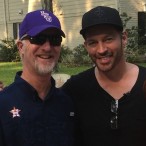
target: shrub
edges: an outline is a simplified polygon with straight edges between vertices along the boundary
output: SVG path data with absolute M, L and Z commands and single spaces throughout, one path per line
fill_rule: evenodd
M 10 38 L 11 39 L 6 40 L 8 39 L 1 40 L 0 49 L 0 61 L 9 62 L 16 61 L 20 61 L 20 59 L 17 47 L 15 43 L 15 40 Z
M 139 36 L 138 32 L 141 31 L 137 28 L 139 27 L 134 26 L 130 27 L 132 28 L 126 29 L 128 33 L 128 44 L 127 44 L 125 52 L 126 56 L 126 60 L 129 62 L 135 63 L 140 62 L 141 62 L 145 61 L 145 57 L 144 54 L 146 51 L 146 46 L 142 45 L 139 45 L 139 43 L 144 41 L 144 37 L 140 36 Z M 123 23 L 124 28 L 126 28 L 126 26 L 128 22 L 132 17 L 129 17 L 126 13 L 122 13 L 121 16 Z
M 58 62 L 63 64 L 67 66 L 71 66 L 73 62 L 73 61 L 72 57 L 73 59 L 72 52 L 69 47 L 62 45 L 61 47 L 61 51 L 60 56 Z M 57 64 L 54 69 L 54 72 L 59 72 L 59 68 L 60 70 L 59 65 L 60 64 Z
M 73 49 L 74 61 L 73 60 L 74 64 L 75 64 L 79 66 L 85 64 L 83 65 L 87 65 L 92 64 L 92 62 L 83 44 L 81 44 L 79 45 Z
M 72 50 L 68 47 L 66 46 L 62 46 L 61 54 L 60 55 L 59 62 L 67 66 L 73 67 L 78 66 L 84 65 L 88 65 L 92 64 L 92 62 L 83 44 L 81 44 L 79 45 Z M 59 69 L 58 64 L 55 70 L 56 71 L 60 70 Z
M 61 50 L 59 61 L 60 62 L 65 64 L 69 64 L 72 63 L 73 60 L 72 57 L 73 59 L 72 50 L 70 50 L 70 48 L 66 46 L 62 45 Z

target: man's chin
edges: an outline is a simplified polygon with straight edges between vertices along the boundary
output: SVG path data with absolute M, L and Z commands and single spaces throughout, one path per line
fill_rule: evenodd
M 97 63 L 97 66 L 98 70 L 99 70 L 103 72 L 108 72 L 112 70 L 112 66 L 110 65 L 98 65 Z
M 46 75 L 52 73 L 52 71 L 53 71 L 55 66 L 54 63 L 52 64 L 44 65 L 36 66 L 37 73 L 41 75 Z

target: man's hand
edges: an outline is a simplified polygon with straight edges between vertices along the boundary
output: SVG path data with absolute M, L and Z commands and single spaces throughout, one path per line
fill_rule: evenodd
M 0 81 L 0 90 L 1 92 L 4 88 L 4 86 L 3 82 Z

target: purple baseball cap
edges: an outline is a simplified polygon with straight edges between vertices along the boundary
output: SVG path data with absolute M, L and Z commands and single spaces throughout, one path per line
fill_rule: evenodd
M 45 10 L 38 10 L 31 12 L 27 13 L 20 26 L 19 33 L 19 35 L 20 39 L 27 35 L 31 36 L 35 36 L 44 30 L 48 28 L 56 28 L 60 34 L 61 36 L 65 37 L 65 33 L 61 30 L 61 25 L 59 20 L 52 12 Z

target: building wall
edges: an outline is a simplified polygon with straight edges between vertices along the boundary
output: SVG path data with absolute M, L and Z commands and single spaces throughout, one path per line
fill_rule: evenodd
M 0 33 L 1 31 L 0 39 L 9 38 L 13 38 L 13 23 L 20 23 L 26 14 L 27 13 L 33 10 L 40 9 L 41 7 L 41 0 L 0 0 L 0 8 L 1 12 L 0 19 Z
M 58 0 L 53 0 L 53 9 L 55 14 L 57 15 L 60 20 L 62 25 L 62 29 L 63 29 L 66 35 L 66 37 L 63 41 L 63 45 L 67 46 L 71 49 L 72 49 L 80 44 L 83 44 L 84 41 L 82 37 L 79 33 L 79 32 L 81 28 L 81 23 L 82 15 L 93 7 L 101 5 L 104 6 L 109 6 L 118 9 L 120 13 L 126 12 L 128 15 L 132 17 L 132 18 L 128 23 L 128 27 L 135 26 L 133 25 L 137 26 L 138 19 L 137 14 L 138 11 L 144 11 L 144 5 L 146 2 L 146 0 L 109 0 Z M 5 39 L 8 35 L 8 38 L 13 38 L 13 23 L 21 23 L 22 20 L 26 14 L 27 13 L 34 10 L 43 8 L 42 7 L 41 2 L 41 0 L 0 0 L 0 8 L 1 12 L 0 19 L 0 30 L 1 36 L 0 34 L 0 39 Z
M 1 12 L 0 19 L 0 34 L 1 32 L 0 38 L 2 38 L 6 35 L 5 28 L 6 22 L 5 24 L 6 17 L 4 7 L 5 3 L 4 5 L 4 0 L 0 0 L 0 8 Z
M 128 16 L 132 17 L 131 19 L 127 24 L 127 28 L 129 28 L 133 26 L 138 26 L 138 12 L 141 11 L 146 11 L 145 4 L 146 4 L 146 0 L 127 0 L 129 1 L 125 0 L 119 0 L 119 7 L 118 5 L 119 9 L 118 7 L 120 13 L 126 12 L 128 15 Z
M 72 49 L 80 44 L 83 44 L 84 42 L 81 35 L 80 36 L 79 32 L 81 28 L 81 22 L 82 16 L 85 12 L 98 5 L 103 5 L 112 7 L 116 8 L 117 6 L 115 2 L 115 0 L 112 0 L 108 1 L 108 0 L 103 2 L 103 0 L 73 0 L 75 1 L 69 0 L 55 0 L 54 5 L 54 12 L 58 17 L 61 21 L 63 28 L 66 34 L 66 38 L 63 40 L 63 44 L 67 46 L 69 46 L 70 49 Z

